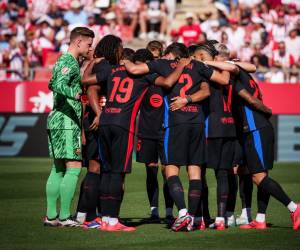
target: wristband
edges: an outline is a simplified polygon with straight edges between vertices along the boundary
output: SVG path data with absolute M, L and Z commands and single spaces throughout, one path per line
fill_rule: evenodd
M 187 103 L 192 103 L 192 100 L 191 96 L 186 96 Z

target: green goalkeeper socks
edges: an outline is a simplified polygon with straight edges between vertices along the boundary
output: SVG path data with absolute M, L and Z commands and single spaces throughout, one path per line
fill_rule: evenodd
M 60 185 L 60 193 L 61 205 L 59 219 L 62 220 L 66 219 L 71 216 L 70 215 L 70 206 L 75 192 L 78 179 L 81 169 L 82 168 L 67 168 L 65 175 Z
M 65 169 L 64 166 L 60 166 L 59 164 L 53 164 L 50 174 L 47 181 L 46 187 L 47 207 L 47 217 L 50 219 L 54 219 L 57 215 L 56 205 L 59 194 L 61 182 L 62 182 Z

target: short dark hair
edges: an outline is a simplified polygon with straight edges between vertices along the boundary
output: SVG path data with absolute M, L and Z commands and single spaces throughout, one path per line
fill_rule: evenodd
M 93 31 L 86 27 L 77 27 L 75 28 L 71 31 L 70 38 L 71 43 L 73 41 L 80 36 L 83 36 L 93 38 L 95 37 L 95 35 Z
M 143 62 L 152 61 L 154 59 L 152 53 L 147 49 L 139 49 L 134 53 L 133 58 L 133 62 L 138 62 L 136 61 Z
M 182 43 L 175 42 L 173 43 L 167 47 L 164 53 L 167 54 L 172 53 L 177 59 L 184 58 L 188 58 L 189 56 L 188 50 L 186 46 Z
M 135 52 L 133 49 L 129 48 L 124 48 L 123 50 L 123 54 L 122 59 L 133 61 L 133 57 Z
M 214 46 L 214 45 L 207 43 L 206 43 L 199 45 L 196 49 L 196 51 L 201 50 L 203 50 L 207 52 L 213 57 L 217 56 L 218 54 L 218 52 Z

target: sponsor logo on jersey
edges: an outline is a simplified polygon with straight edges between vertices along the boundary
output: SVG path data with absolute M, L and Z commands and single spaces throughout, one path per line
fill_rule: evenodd
M 161 107 L 163 103 L 163 101 L 162 97 L 158 94 L 153 94 L 150 98 L 150 103 L 152 107 L 157 108 Z

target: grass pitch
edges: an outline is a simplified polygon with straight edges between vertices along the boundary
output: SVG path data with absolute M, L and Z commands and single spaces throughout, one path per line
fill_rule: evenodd
M 203 232 L 199 231 L 188 233 L 175 233 L 168 230 L 164 224 L 140 224 L 141 220 L 149 216 L 149 211 L 145 185 L 145 170 L 142 164 L 134 164 L 133 173 L 126 179 L 126 191 L 124 200 L 121 210 L 121 217 L 139 226 L 136 232 L 125 232 L 111 233 L 94 230 L 84 230 L 80 228 L 45 228 L 42 224 L 42 219 L 45 214 L 45 185 L 50 169 L 51 163 L 49 159 L 29 158 L 1 158 L 0 164 L 0 249 L 128 249 L 248 249 L 300 249 L 300 231 L 292 231 L 288 210 L 272 198 L 268 210 L 267 221 L 273 225 L 268 229 L 263 231 L 244 231 L 237 228 L 231 228 L 225 231 L 217 231 L 207 230 Z M 300 202 L 300 164 L 277 164 L 270 175 L 281 183 L 292 199 Z M 212 217 L 216 212 L 216 183 L 212 171 L 208 171 L 208 180 L 210 196 L 210 206 Z M 160 215 L 164 216 L 162 191 L 160 197 Z M 253 211 L 256 212 L 256 189 L 254 189 L 253 198 Z M 182 178 L 184 186 L 187 187 L 187 180 L 184 169 L 182 169 Z M 241 206 L 238 200 L 236 211 L 240 212 Z M 74 201 L 74 208 L 77 202 L 78 193 Z M 162 188 L 162 179 L 160 175 L 159 180 Z M 83 177 L 85 173 L 85 168 L 80 176 Z

